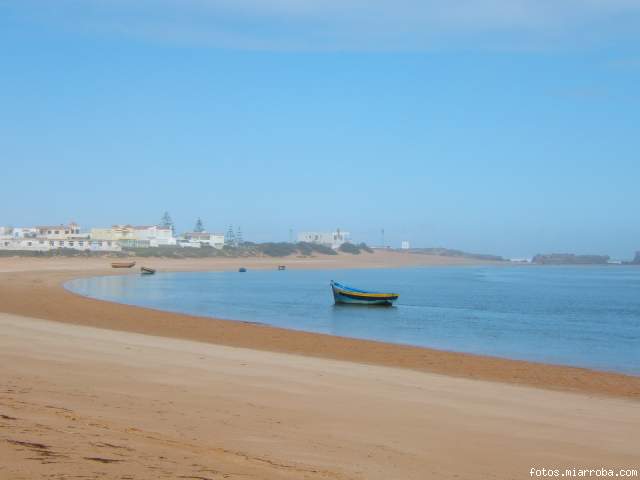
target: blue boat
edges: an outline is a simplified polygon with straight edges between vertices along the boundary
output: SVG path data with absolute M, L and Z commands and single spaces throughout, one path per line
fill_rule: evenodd
M 370 305 L 392 305 L 394 301 L 398 299 L 399 294 L 374 292 L 361 290 L 346 286 L 334 281 L 330 281 L 335 303 Z

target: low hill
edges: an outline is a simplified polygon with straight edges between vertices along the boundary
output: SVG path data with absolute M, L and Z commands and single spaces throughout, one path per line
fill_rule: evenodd
M 600 265 L 607 264 L 610 259 L 610 257 L 606 255 L 579 255 L 564 253 L 561 254 L 555 253 L 553 254 L 538 254 L 533 258 L 532 263 L 542 265 Z

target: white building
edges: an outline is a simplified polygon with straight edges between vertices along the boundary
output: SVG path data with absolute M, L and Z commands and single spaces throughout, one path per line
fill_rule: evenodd
M 183 236 L 179 243 L 181 246 L 192 247 L 209 246 L 218 249 L 222 249 L 225 244 L 225 235 L 220 233 L 200 232 L 186 232 Z
M 39 226 L 35 227 L 38 236 L 43 238 L 52 239 L 66 239 L 72 236 L 76 235 L 80 235 L 80 226 L 73 222 L 68 225 L 44 226 Z
M 37 228 L 33 227 L 4 227 L 9 232 L 8 235 L 15 239 L 28 238 L 36 238 L 38 234 Z
M 37 251 L 44 252 L 61 249 L 69 249 L 81 251 L 102 252 L 110 252 L 121 251 L 121 247 L 116 242 L 106 241 L 92 241 L 87 237 L 78 236 L 77 238 L 71 239 L 65 239 L 29 238 L 14 238 L 8 237 L 0 238 L 0 250 L 17 251 Z
M 172 245 L 176 245 L 177 241 L 173 234 L 172 228 L 153 225 L 151 226 L 136 226 L 132 227 L 134 232 L 135 239 L 139 241 L 148 241 L 151 247 Z
M 19 251 L 46 251 L 50 250 L 48 243 L 43 239 L 30 238 L 7 236 L 0 238 L 0 250 Z
M 1 227 L 0 228 L 0 236 L 1 238 L 8 237 L 12 237 L 14 228 L 12 227 L 7 227 L 3 226 Z
M 350 232 L 342 232 L 339 228 L 334 232 L 302 232 L 297 235 L 298 242 L 312 243 L 327 246 L 336 249 L 345 243 L 350 242 Z
M 5 235 L 0 236 L 0 250 L 21 251 L 49 251 L 59 249 L 71 249 L 81 251 L 120 251 L 121 247 L 117 243 L 109 241 L 91 241 L 89 234 L 80 234 L 80 227 L 74 223 L 67 225 L 28 227 L 19 227 L 15 228 L 3 227 L 0 232 Z
M 153 225 L 149 226 L 115 225 L 108 228 L 92 228 L 90 236 L 92 240 L 107 241 L 116 242 L 124 247 L 140 248 L 164 246 L 165 245 L 174 245 L 178 244 L 171 228 Z
M 401 249 L 404 250 L 409 250 L 410 248 L 410 242 L 405 240 L 401 242 Z

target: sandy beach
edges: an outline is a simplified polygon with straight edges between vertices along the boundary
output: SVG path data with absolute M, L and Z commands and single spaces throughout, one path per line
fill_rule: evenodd
M 529 478 L 530 468 L 640 468 L 640 377 L 485 357 L 291 331 L 247 323 L 193 317 L 92 300 L 69 293 L 61 286 L 66 280 L 86 275 L 114 274 L 106 259 L 56 259 L 0 258 L 0 478 L 150 478 L 258 478 L 418 479 L 423 478 Z M 371 255 L 281 259 L 259 258 L 190 260 L 145 259 L 137 261 L 165 270 L 235 270 L 240 265 L 255 269 L 286 263 L 289 268 L 363 268 L 470 264 L 469 260 L 387 252 Z

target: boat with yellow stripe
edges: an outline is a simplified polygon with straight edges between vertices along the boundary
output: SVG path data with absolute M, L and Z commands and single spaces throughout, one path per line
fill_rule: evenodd
M 392 305 L 398 298 L 400 294 L 392 293 L 388 293 L 374 292 L 356 289 L 331 280 L 331 286 L 335 303 L 370 305 Z

